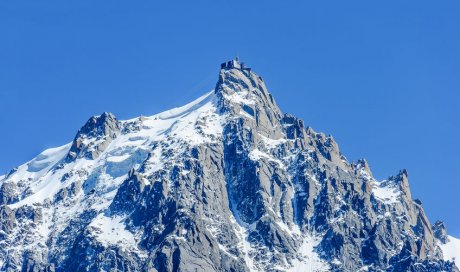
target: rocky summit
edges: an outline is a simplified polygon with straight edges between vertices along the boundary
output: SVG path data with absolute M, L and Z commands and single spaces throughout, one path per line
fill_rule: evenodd
M 71 143 L 47 150 L 0 178 L 0 271 L 458 271 L 460 256 L 460 240 L 448 235 L 443 222 L 431 225 L 424 212 L 421 202 L 412 198 L 406 169 L 382 181 L 375 180 L 366 160 L 350 162 L 341 153 L 333 137 L 316 132 L 301 120 L 280 110 L 261 77 L 236 59 L 222 64 L 215 89 L 189 104 L 151 116 L 121 121 L 110 113 L 92 117 L 78 132 Z

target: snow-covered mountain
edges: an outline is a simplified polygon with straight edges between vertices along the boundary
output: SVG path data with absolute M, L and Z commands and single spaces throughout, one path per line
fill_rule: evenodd
M 73 141 L 60 147 L 46 150 L 33 159 L 0 178 L 0 271 L 459 271 L 452 260 L 460 261 L 460 240 L 447 235 L 444 225 L 440 221 L 432 227 L 426 217 L 420 201 L 412 199 L 405 169 L 383 181 L 375 180 L 366 161 L 350 162 L 341 154 L 334 139 L 305 126 L 302 120 L 281 111 L 260 77 L 236 60 L 222 64 L 216 88 L 189 104 L 156 115 L 121 121 L 108 112 L 92 117 L 78 132 Z

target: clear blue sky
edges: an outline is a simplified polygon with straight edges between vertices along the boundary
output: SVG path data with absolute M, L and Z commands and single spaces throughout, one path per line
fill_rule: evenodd
M 76 132 L 90 116 L 109 110 L 121 119 L 132 118 L 141 114 L 148 115 L 188 102 L 214 87 L 220 63 L 238 55 L 263 76 L 282 109 L 300 117 L 316 130 L 332 134 L 340 144 L 342 152 L 351 160 L 367 158 L 376 176 L 381 180 L 407 167 L 413 195 L 422 200 L 430 220 L 444 219 L 451 234 L 460 236 L 460 173 L 459 169 L 460 135 L 460 2 L 456 0 L 429 1 L 298 1 L 177 1 L 0 1 L 0 173 L 28 160 L 44 149 L 72 141 Z

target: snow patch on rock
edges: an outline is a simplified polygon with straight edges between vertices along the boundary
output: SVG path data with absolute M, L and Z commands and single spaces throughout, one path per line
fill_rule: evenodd
M 109 217 L 103 214 L 99 214 L 96 218 L 93 219 L 88 228 L 91 233 L 96 239 L 98 241 L 107 247 L 112 246 L 119 246 L 124 249 L 129 250 L 139 251 L 136 240 L 134 234 L 127 229 L 124 223 L 125 219 L 123 217 L 117 216 Z
M 380 182 L 376 181 L 374 181 L 372 188 L 372 193 L 373 193 L 375 197 L 386 204 L 393 204 L 398 202 L 399 197 L 401 193 L 397 185 L 398 184 L 389 183 L 385 181 Z

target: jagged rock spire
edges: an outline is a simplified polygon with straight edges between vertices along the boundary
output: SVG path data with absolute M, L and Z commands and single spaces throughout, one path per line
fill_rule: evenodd
M 250 121 L 252 120 L 254 125 L 269 135 L 275 133 L 273 128 L 280 127 L 280 120 L 284 117 L 273 97 L 268 91 L 262 78 L 250 69 L 241 64 L 235 60 L 223 63 L 219 74 L 219 78 L 215 88 L 216 95 L 218 96 L 219 105 L 222 111 L 231 113 L 234 116 L 242 117 Z M 279 137 L 282 135 L 277 135 L 274 137 Z
M 437 239 L 443 243 L 447 243 L 448 242 L 448 238 L 447 231 L 446 227 L 443 221 L 437 220 L 433 226 L 433 234 L 435 237 Z
M 90 159 L 95 159 L 109 144 L 112 140 L 116 138 L 120 131 L 121 126 L 120 123 L 112 113 L 105 112 L 99 116 L 92 116 L 81 129 L 77 133 L 68 154 L 67 160 L 72 160 L 78 157 L 86 157 Z

